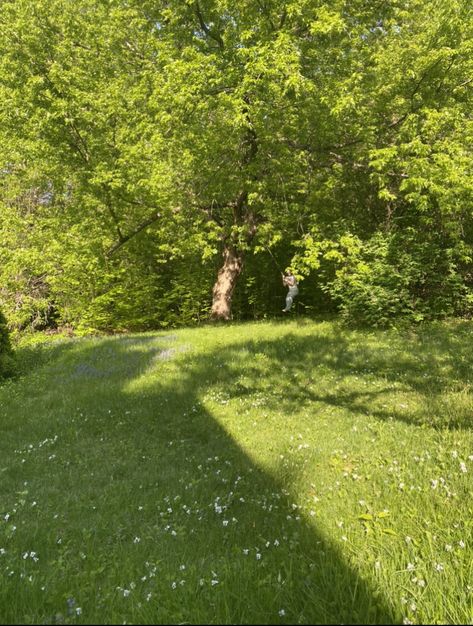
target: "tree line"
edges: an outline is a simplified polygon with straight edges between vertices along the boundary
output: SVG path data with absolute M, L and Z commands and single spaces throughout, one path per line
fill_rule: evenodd
M 11 326 L 20 329 L 70 324 L 79 329 L 138 330 L 195 322 L 203 319 L 260 318 L 282 309 L 284 293 L 279 272 L 290 265 L 300 282 L 302 305 L 306 312 L 338 311 L 346 318 L 378 325 L 403 317 L 414 320 L 470 314 L 473 304 L 473 196 L 472 159 L 473 17 L 468 0 L 162 0 L 3 0 L 0 16 L 0 304 Z

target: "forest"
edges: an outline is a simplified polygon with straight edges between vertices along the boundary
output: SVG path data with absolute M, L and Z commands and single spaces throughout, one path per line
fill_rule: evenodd
M 285 295 L 280 273 L 289 267 L 300 281 L 299 310 L 306 314 L 337 313 L 346 320 L 375 326 L 448 317 L 469 317 L 473 309 L 473 16 L 469 0 L 110 0 L 3 0 L 0 15 L 0 306 L 11 330 L 72 328 L 78 333 L 136 331 L 187 325 L 205 320 L 260 319 L 280 314 Z

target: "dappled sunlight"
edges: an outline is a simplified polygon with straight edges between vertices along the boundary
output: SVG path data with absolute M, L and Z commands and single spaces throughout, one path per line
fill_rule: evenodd
M 238 586 L 243 589 L 256 586 L 264 599 L 271 586 L 270 573 L 264 585 L 252 578 L 263 574 L 266 562 L 278 558 L 272 554 L 282 544 L 290 543 L 293 555 L 279 565 L 292 575 L 277 592 L 281 606 L 288 606 L 287 594 L 297 594 L 294 585 L 304 580 L 304 606 L 300 619 L 316 623 L 342 620 L 347 623 L 361 620 L 371 623 L 377 614 L 382 622 L 390 622 L 389 611 L 380 598 L 374 601 L 365 582 L 349 565 L 339 549 L 328 540 L 326 533 L 318 529 L 315 520 L 297 502 L 295 491 L 301 469 L 297 463 L 285 464 L 283 451 L 287 451 L 287 442 L 277 438 L 277 419 L 273 422 L 263 413 L 260 418 L 249 417 L 255 424 L 247 424 L 244 408 L 231 406 L 219 392 L 248 358 L 251 350 L 238 346 L 231 360 L 226 361 L 227 353 L 192 351 L 179 355 L 168 365 L 166 381 L 160 378 L 161 369 L 151 364 L 146 373 L 132 387 L 129 383 L 123 391 L 123 401 L 128 405 L 139 403 L 141 407 L 134 411 L 134 420 L 146 412 L 148 435 L 146 441 L 138 434 L 142 454 L 161 440 L 159 485 L 176 502 L 191 502 L 198 507 L 203 527 L 192 516 L 177 537 L 192 535 L 193 548 L 218 560 L 222 549 L 241 555 L 236 559 L 251 557 L 258 568 L 251 564 L 243 578 L 237 562 L 233 572 L 227 568 L 227 577 L 238 576 Z M 341 585 L 352 591 L 353 601 L 351 608 L 337 607 L 330 594 Z M 266 362 L 268 358 L 261 352 L 254 360 Z M 250 442 L 243 434 L 254 426 Z M 206 452 L 216 446 L 219 451 L 217 455 Z M 270 614 L 269 605 L 261 616 Z M 178 531 L 170 524 L 170 532 Z
M 305 580 L 299 611 L 304 620 L 323 622 L 337 620 L 343 616 L 344 621 L 367 619 L 370 623 L 387 614 L 379 600 L 370 600 L 370 590 L 309 516 L 295 502 L 297 497 L 292 495 L 299 471 L 295 464 L 285 467 L 283 459 L 268 473 L 268 458 L 259 458 L 256 452 L 277 429 L 277 422 L 259 430 L 258 437 L 251 445 L 228 428 L 228 416 L 209 410 L 205 397 L 214 389 L 227 385 L 235 367 L 240 367 L 251 355 L 251 347 L 239 349 L 241 362 L 228 362 L 230 369 L 225 368 L 226 353 L 204 354 L 198 350 L 182 352 L 172 341 L 165 345 L 160 339 L 134 342 L 133 337 L 89 343 L 68 380 L 70 385 L 78 387 L 86 380 L 98 406 L 104 405 L 99 396 L 115 388 L 115 398 L 108 400 L 109 414 L 116 419 L 116 435 L 113 441 L 103 441 L 101 448 L 104 459 L 94 457 L 94 474 L 100 474 L 106 458 L 110 482 L 103 482 L 101 496 L 93 498 L 98 502 L 111 499 L 117 479 L 133 501 L 133 485 L 138 475 L 125 478 L 128 464 L 124 456 L 136 456 L 136 468 L 146 489 L 156 490 L 156 502 L 162 513 L 174 507 L 166 505 L 166 499 L 189 507 L 189 521 L 173 526 L 171 514 L 167 513 L 168 523 L 159 524 L 154 531 L 161 542 L 175 538 L 174 550 L 187 552 L 185 546 L 191 535 L 194 549 L 206 561 L 212 553 L 212 562 L 219 562 L 221 549 L 240 551 L 233 573 L 226 565 L 227 585 L 235 575 L 242 589 L 258 586 L 261 596 L 261 620 L 273 603 L 270 578 L 263 586 L 256 581 L 277 556 L 279 544 L 292 545 L 293 557 L 286 556 L 280 565 L 287 573 L 278 592 L 280 604 L 291 614 L 290 606 L 300 580 Z M 330 593 L 341 585 L 354 591 L 353 605 L 340 608 Z M 83 424 L 82 429 L 95 437 L 100 431 L 100 424 L 112 419 L 106 414 Z M 82 467 L 90 466 L 87 437 L 81 447 L 83 456 L 75 461 Z M 282 455 L 285 443 L 276 441 L 270 446 L 274 460 Z M 109 377 L 106 387 L 102 377 L 89 369 L 100 364 Z M 260 351 L 255 360 L 264 369 L 268 364 L 266 355 Z M 242 579 L 241 560 L 252 557 Z M 158 469 L 150 465 L 156 454 L 160 456 Z M 160 358 L 171 346 L 177 350 Z M 243 597 L 235 600 L 238 606 L 245 601 Z M 210 452 L 218 447 L 218 455 Z
M 364 343 L 358 331 L 345 331 L 334 325 L 272 325 L 250 324 L 244 339 L 239 326 L 178 332 L 174 335 L 125 336 L 77 341 L 45 364 L 41 375 L 57 372 L 62 394 L 35 390 L 35 410 L 17 430 L 12 426 L 9 437 L 21 440 L 4 475 L 7 492 L 15 493 L 27 467 L 43 458 L 49 469 L 47 483 L 36 471 L 27 489 L 41 491 L 41 502 L 48 503 L 48 516 L 36 528 L 34 546 L 54 555 L 69 540 L 69 558 L 84 581 L 99 576 L 103 609 L 110 615 L 133 596 L 146 604 L 158 588 L 161 601 L 150 613 L 136 607 L 135 615 L 154 622 L 193 620 L 185 607 L 193 606 L 193 614 L 209 620 L 209 606 L 224 602 L 217 611 L 224 621 L 267 623 L 397 623 L 404 614 L 398 598 L 386 592 L 392 584 L 378 567 L 395 541 L 402 561 L 412 558 L 399 543 L 402 533 L 416 535 L 415 527 L 407 533 L 402 527 L 401 508 L 418 501 L 455 505 L 470 466 L 451 430 L 436 449 L 445 472 L 436 474 L 436 459 L 424 450 L 427 435 L 432 446 L 436 436 L 427 411 L 443 396 L 429 384 L 423 387 L 421 360 L 429 356 L 428 346 L 415 337 L 408 343 L 399 335 L 370 334 Z M 429 362 L 429 372 L 445 378 L 445 362 L 460 383 L 463 370 L 455 367 L 452 346 L 448 345 Z M 403 467 L 393 456 L 401 445 L 413 451 Z M 66 576 L 55 585 L 65 594 L 71 572 L 66 564 Z M 426 467 L 421 478 L 414 478 L 411 464 Z M 23 545 L 29 538 L 21 526 L 16 536 Z M 470 397 L 463 391 L 465 424 Z M 247 614 L 248 596 L 259 599 Z M 75 551 L 88 556 L 76 563 Z M 405 372 L 416 372 L 411 385 Z M 432 566 L 444 567 L 440 557 Z M 119 563 L 129 571 L 124 578 Z
M 429 353 L 428 344 L 420 347 L 417 341 L 412 342 L 412 351 L 408 352 L 405 347 L 397 349 L 396 344 L 401 342 L 401 336 L 377 334 L 377 344 L 354 346 L 350 341 L 354 335 L 348 332 L 338 335 L 316 335 L 292 332 L 274 341 L 253 341 L 228 345 L 213 358 L 220 359 L 223 368 L 218 371 L 218 380 L 226 379 L 222 392 L 227 394 L 228 400 L 249 397 L 256 401 L 258 395 L 264 397 L 265 406 L 273 410 L 292 408 L 308 403 L 321 406 L 334 406 L 357 413 L 373 415 L 384 420 L 396 419 L 416 424 L 437 424 L 438 410 L 431 415 L 428 410 L 442 405 L 442 396 L 449 391 L 451 400 L 458 400 L 463 407 L 456 416 L 450 411 L 450 419 L 442 424 L 452 427 L 471 427 L 467 407 L 473 408 L 473 401 L 469 396 L 471 363 L 468 367 L 464 360 L 471 359 L 468 342 L 460 349 L 456 344 L 445 346 L 443 351 L 434 356 Z

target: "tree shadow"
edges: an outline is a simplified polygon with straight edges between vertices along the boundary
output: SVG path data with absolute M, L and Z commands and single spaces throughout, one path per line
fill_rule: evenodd
M 64 394 L 73 394 L 78 405 L 76 415 L 59 418 L 65 456 L 57 455 L 61 472 L 47 476 L 44 487 L 51 505 L 65 508 L 62 527 L 77 530 L 83 539 L 70 539 L 67 568 L 61 573 L 62 562 L 54 557 L 58 575 L 67 590 L 72 559 L 75 578 L 96 589 L 97 623 L 114 623 L 114 608 L 102 594 L 109 581 L 117 581 L 131 546 L 150 567 L 154 562 L 162 572 L 160 580 L 142 582 L 142 594 L 161 585 L 162 592 L 157 606 L 146 605 L 147 613 L 138 613 L 146 623 L 228 623 L 391 624 L 400 621 L 393 607 L 350 566 L 340 549 L 323 535 L 312 520 L 294 508 L 296 474 L 286 473 L 284 481 L 259 465 L 202 403 L 202 397 L 216 384 L 235 390 L 235 369 L 243 356 L 264 354 L 290 368 L 303 367 L 299 360 L 324 345 L 327 360 L 336 343 L 311 343 L 303 348 L 296 338 L 291 338 L 291 357 L 284 348 L 285 340 L 241 343 L 199 355 L 160 337 L 148 336 L 140 338 L 110 338 L 85 348 L 74 345 L 61 361 L 61 371 L 57 371 Z M 94 565 L 74 555 L 91 550 L 97 554 Z M 51 528 L 37 528 L 46 545 L 51 543 Z M 186 584 L 179 582 L 178 563 L 186 564 Z M 99 554 L 107 555 L 105 572 L 96 565 Z M 180 601 L 169 601 L 171 585 L 176 585 Z M 46 399 L 36 399 L 39 415 Z M 134 545 L 134 535 L 139 533 L 140 544 Z M 50 545 L 51 560 L 57 547 Z M 175 566 L 175 580 L 168 575 Z M 339 354 L 344 349 L 340 339 Z
M 43 370 L 78 405 L 74 413 L 64 414 L 61 403 L 36 389 L 33 414 L 21 427 L 42 429 L 37 417 L 55 411 L 63 445 L 57 459 L 59 471 L 38 479 L 52 508 L 66 509 L 60 519 L 63 529 L 76 529 L 68 545 L 67 564 L 56 557 L 56 530 L 46 523 L 35 529 L 57 570 L 55 584 L 68 589 L 82 579 L 84 588 L 95 587 L 96 623 L 113 623 L 118 598 L 106 598 L 105 588 L 118 584 L 133 546 L 137 581 L 140 563 L 156 564 L 162 570 L 159 582 L 148 577 L 142 584 L 142 598 L 156 588 L 161 590 L 160 602 L 134 613 L 146 623 L 194 623 L 201 618 L 214 623 L 318 623 L 393 624 L 401 619 L 396 609 L 351 566 L 341 550 L 324 536 L 315 522 L 295 507 L 298 467 L 280 472 L 260 466 L 240 438 L 232 436 L 202 400 L 210 394 L 221 404 L 253 398 L 264 401 L 265 411 L 293 412 L 295 406 L 328 405 L 385 419 L 396 419 L 414 425 L 425 422 L 426 416 L 383 408 L 379 401 L 393 392 L 417 394 L 425 398 L 440 398 L 446 389 L 466 387 L 471 379 L 472 356 L 469 324 L 455 326 L 456 333 L 440 327 L 402 336 L 396 341 L 379 343 L 379 334 L 356 344 L 351 334 L 337 327 L 328 334 L 301 336 L 282 327 L 277 340 L 241 340 L 201 354 L 175 342 L 176 336 L 114 337 L 57 346 L 59 360 L 49 359 Z M 20 491 L 23 475 L 14 467 L 3 488 Z M 375 388 L 354 387 L 354 379 L 366 376 L 379 383 Z M 471 428 L 466 413 L 447 425 L 452 428 Z M 82 561 L 76 554 L 94 552 L 97 558 Z M 173 583 L 179 600 L 169 600 Z M 11 616 L 18 618 L 18 607 L 11 603 Z M 55 613 L 45 600 L 45 610 Z M 140 543 L 133 544 L 138 532 Z
M 127 372 L 128 380 L 119 391 L 121 404 L 130 407 L 129 419 L 121 417 L 121 428 L 127 433 L 123 454 L 134 453 L 139 462 L 140 483 L 152 493 L 163 489 L 168 493 L 159 512 L 163 523 L 157 530 L 162 539 L 171 540 L 173 553 L 184 561 L 191 541 L 194 564 L 197 560 L 204 571 L 216 569 L 221 562 L 225 568 L 225 586 L 235 590 L 226 596 L 225 614 L 229 623 L 235 623 L 235 616 L 247 623 L 276 623 L 289 620 L 301 623 L 395 623 L 394 613 L 386 600 L 375 594 L 357 572 L 349 566 L 341 551 L 319 532 L 316 526 L 294 507 L 297 468 L 285 473 L 284 482 L 257 464 L 205 407 L 201 397 L 216 385 L 229 388 L 234 381 L 238 361 L 234 351 L 273 350 L 276 359 L 279 349 L 271 342 L 255 347 L 250 341 L 195 356 L 181 348 L 163 348 L 149 337 L 135 361 L 126 343 L 114 344 L 115 362 L 112 371 L 120 371 L 122 382 Z M 179 528 L 173 526 L 172 502 L 193 511 Z M 121 480 L 129 464 L 116 464 L 111 481 Z M 150 383 L 137 384 L 138 376 L 151 370 L 158 374 Z M 197 593 L 194 602 L 208 615 L 206 595 Z M 277 553 L 281 542 L 290 547 L 282 561 Z M 149 462 L 157 452 L 158 442 L 160 460 L 158 471 Z M 192 611 L 186 610 L 174 619 L 192 621 Z M 171 379 L 158 375 L 166 365 L 174 371 Z M 128 512 L 123 511 L 122 526 L 126 527 Z M 287 607 L 284 619 L 277 613 L 281 607 Z M 257 611 L 254 600 L 248 602 L 248 594 L 257 597 Z M 138 414 L 135 409 L 137 401 L 142 406 Z
M 230 384 L 228 391 L 231 398 L 265 391 L 269 409 L 282 408 L 289 410 L 295 405 L 319 404 L 346 409 L 356 414 L 367 414 L 382 420 L 397 420 L 413 425 L 425 424 L 443 429 L 468 429 L 473 426 L 471 403 L 448 417 L 445 413 L 445 395 L 454 392 L 470 393 L 473 376 L 473 342 L 471 336 L 471 323 L 456 324 L 456 333 L 450 332 L 445 326 L 433 325 L 418 332 L 409 331 L 395 338 L 397 343 L 387 341 L 380 343 L 379 334 L 374 336 L 374 345 L 355 343 L 349 331 L 335 325 L 335 333 L 327 336 L 302 336 L 289 332 L 279 341 L 256 341 L 245 343 L 244 348 L 249 354 L 263 354 L 271 362 L 272 380 L 270 390 L 261 377 L 259 365 L 250 359 L 247 365 L 248 374 L 244 386 L 237 380 Z M 423 404 L 413 411 L 401 402 L 393 406 L 392 397 L 398 394 L 402 396 L 418 394 L 417 404 Z M 238 362 L 238 355 L 242 349 L 242 343 L 225 347 L 222 363 Z M 435 421 L 433 413 L 439 411 L 439 419 Z M 366 378 L 374 385 L 365 387 Z M 238 378 L 238 368 L 234 367 L 234 376 Z

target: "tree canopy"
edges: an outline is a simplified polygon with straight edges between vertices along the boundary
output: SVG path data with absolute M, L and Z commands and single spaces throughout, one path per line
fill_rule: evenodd
M 0 303 L 12 324 L 19 328 L 69 323 L 84 329 L 143 329 L 207 318 L 261 317 L 281 308 L 283 293 L 279 270 L 291 264 L 302 284 L 304 305 L 313 311 L 340 310 L 348 317 L 380 325 L 404 315 L 412 319 L 470 313 L 473 302 L 472 146 L 473 26 L 471 7 L 466 0 L 427 1 L 305 0 L 3 0 L 0 23 Z

